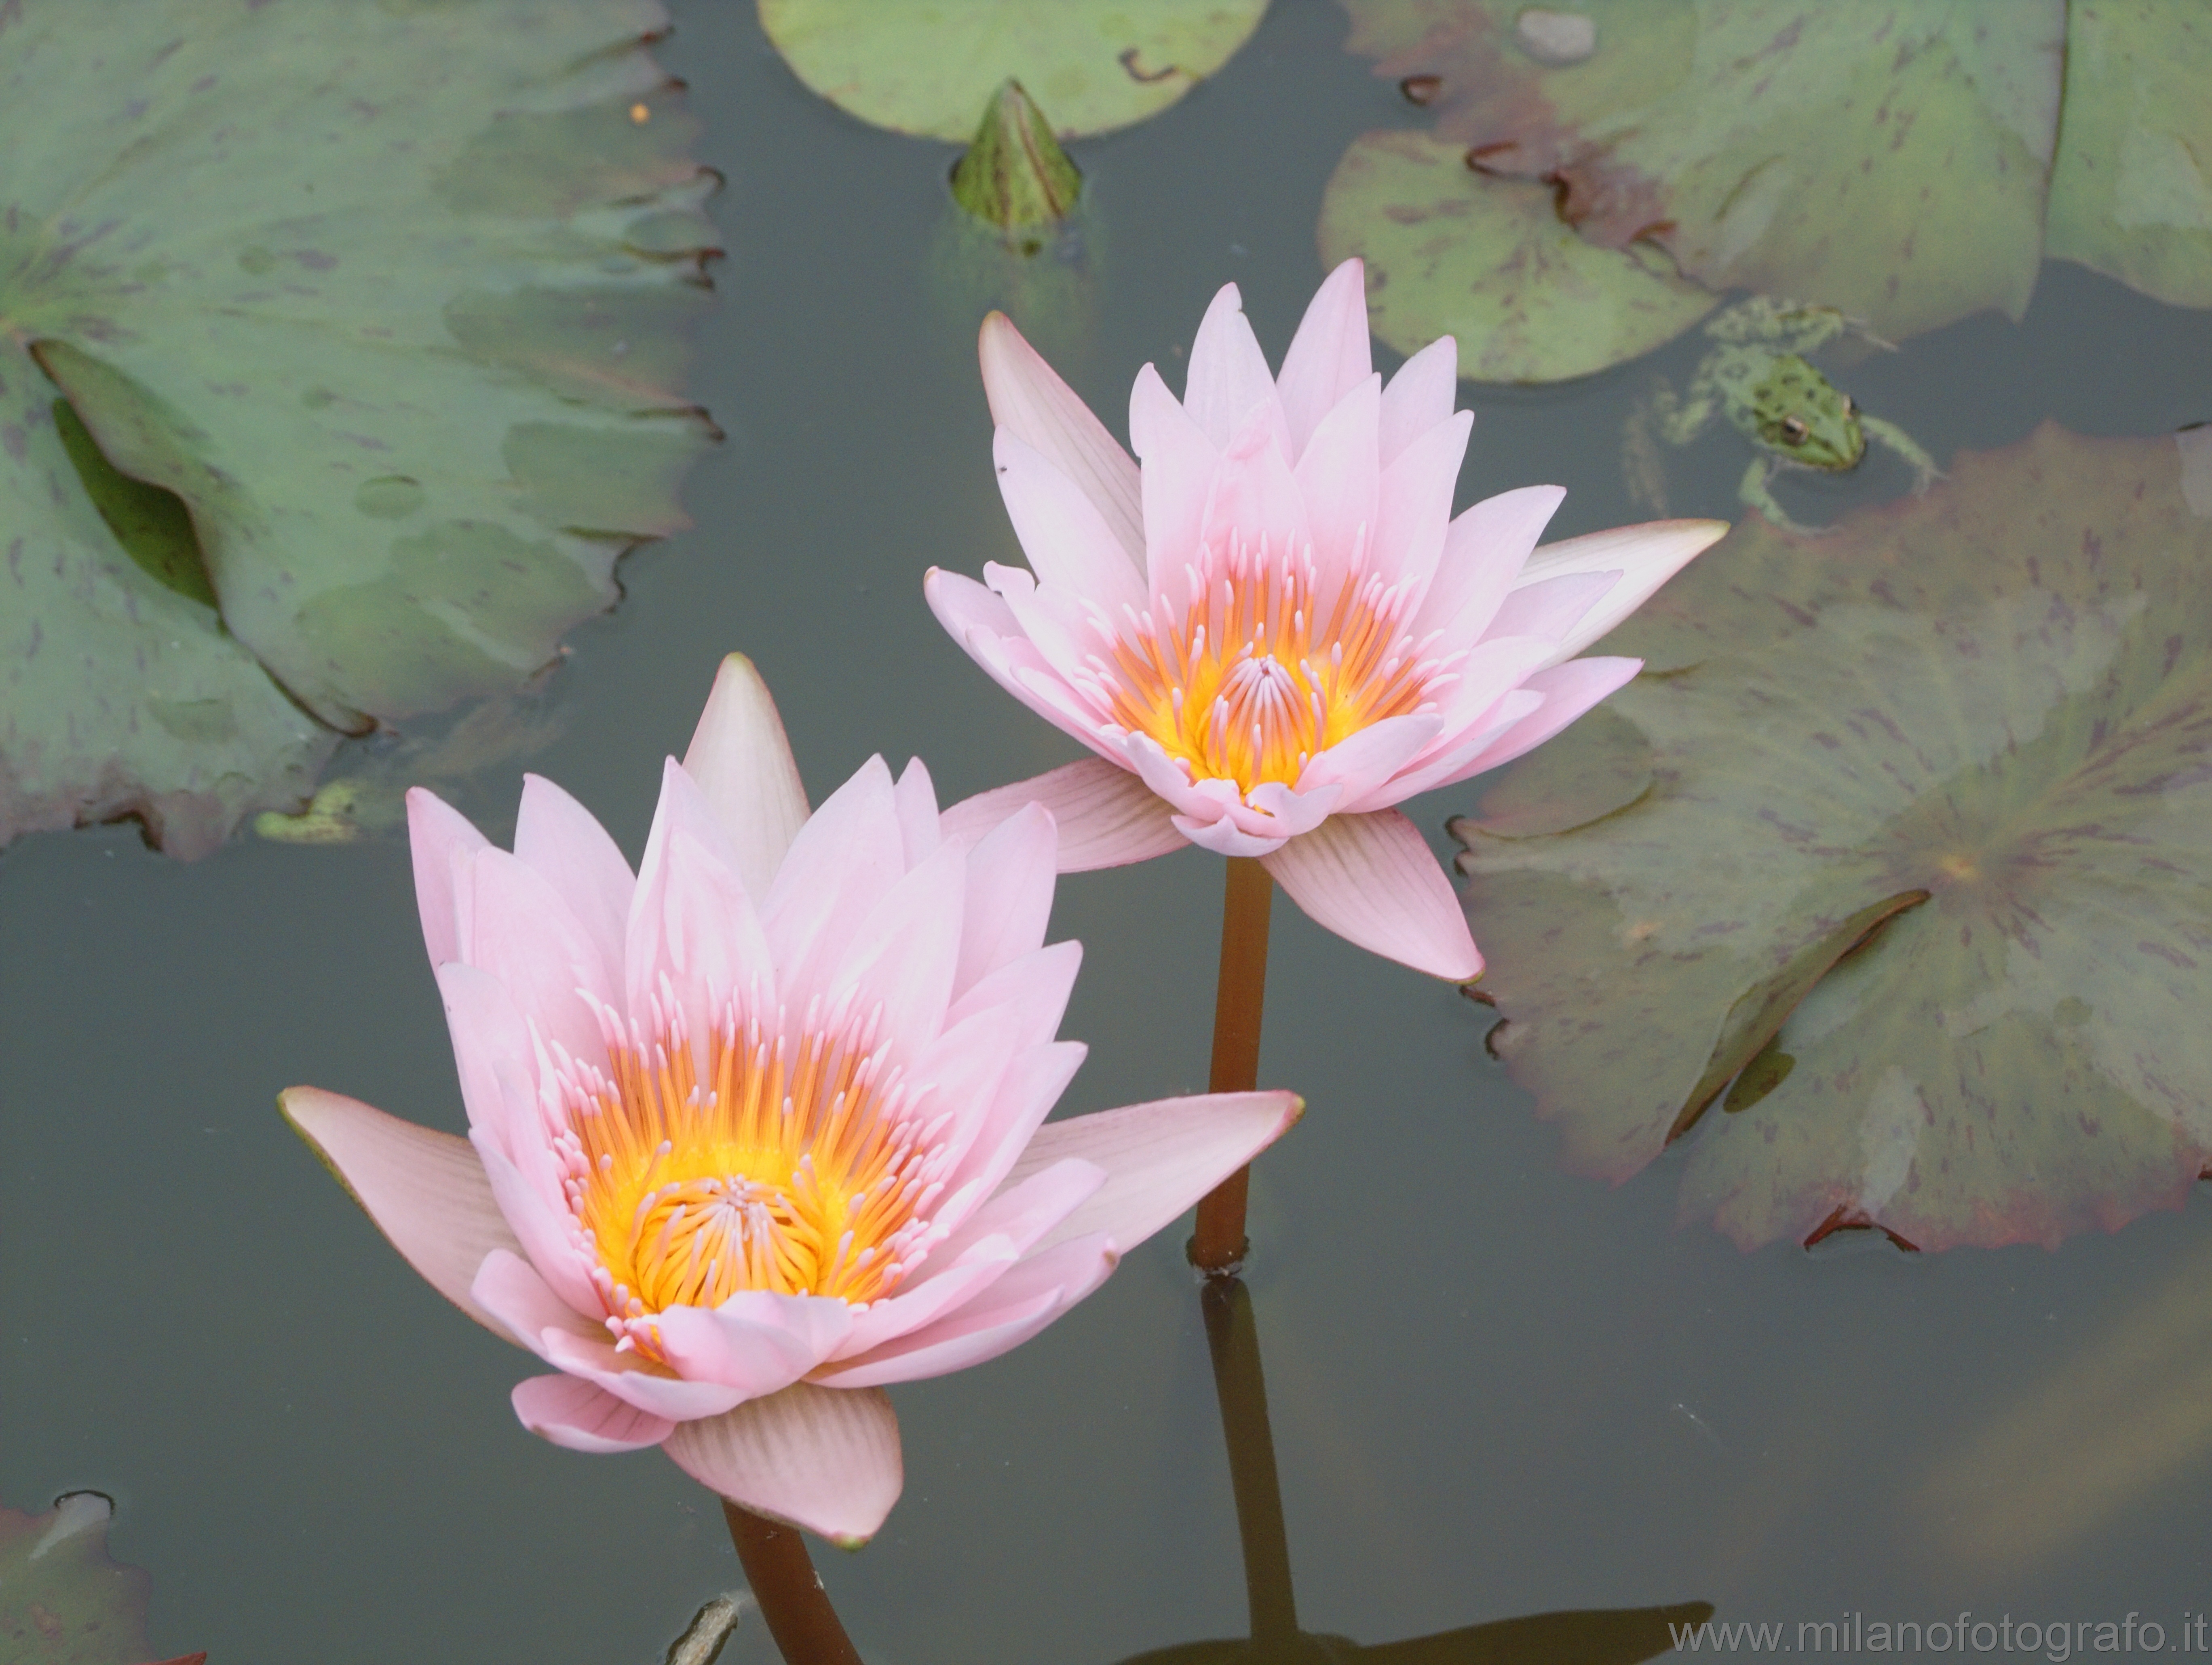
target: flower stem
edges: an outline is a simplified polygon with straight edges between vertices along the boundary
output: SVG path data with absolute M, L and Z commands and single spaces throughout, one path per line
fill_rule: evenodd
M 1285 1527 L 1271 1432 L 1256 1328 L 1248 1290 L 1234 1275 L 1207 1278 L 1200 1295 L 1220 1408 L 1245 1571 L 1252 1651 L 1258 1657 L 1286 1657 L 1298 1634 Z
M 1264 998 L 1272 878 L 1257 858 L 1231 857 L 1228 860 L 1209 1091 L 1216 1093 L 1249 1092 L 1256 1087 Z M 1200 1200 L 1195 1230 L 1186 1251 L 1192 1264 L 1212 1278 L 1232 1275 L 1241 1266 L 1249 1246 L 1244 1226 L 1249 1168 L 1241 1168 Z
M 773 1640 L 788 1665 L 863 1665 L 837 1618 L 797 1528 L 768 1520 L 723 1498 L 723 1512 L 746 1578 Z

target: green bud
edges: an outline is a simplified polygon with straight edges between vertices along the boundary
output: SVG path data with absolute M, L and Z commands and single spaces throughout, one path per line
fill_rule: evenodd
M 1078 204 L 1082 177 L 1057 141 L 1046 118 L 1017 81 L 1007 79 L 994 94 L 973 141 L 952 171 L 951 187 L 955 200 L 969 214 L 1012 233 L 1051 227 L 1066 219 Z

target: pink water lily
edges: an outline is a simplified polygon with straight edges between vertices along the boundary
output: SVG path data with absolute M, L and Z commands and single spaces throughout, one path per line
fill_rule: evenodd
M 1098 755 L 955 807 L 948 820 L 976 827 L 1034 800 L 1059 818 L 1062 871 L 1130 863 L 1194 843 L 1232 857 L 1255 857 L 1310 917 L 1360 946 L 1443 978 L 1471 978 L 1483 964 L 1452 889 L 1417 830 L 1391 805 L 1510 760 L 1546 740 L 1637 673 L 1632 658 L 1577 657 L 1727 528 L 1710 520 L 1652 523 L 1534 548 L 1564 493 L 1555 486 L 1523 487 L 1449 514 L 1473 416 L 1455 410 L 1456 345 L 1444 336 L 1409 359 L 1386 385 L 1371 368 L 1360 261 L 1332 272 L 1308 310 L 1276 377 L 1272 375 L 1232 284 L 1218 294 L 1192 342 L 1184 398 L 1177 401 L 1150 364 L 1138 375 L 1129 408 L 1133 460 L 1001 314 L 987 319 L 980 340 L 1000 486 L 1030 570 L 988 564 L 983 583 L 933 568 L 925 590 L 939 620 L 1001 686 Z
M 1034 806 L 975 839 L 946 834 L 920 762 L 896 778 L 873 759 L 811 815 L 774 706 L 749 662 L 727 661 L 684 762 L 667 761 L 657 814 L 636 875 L 597 821 L 556 785 L 532 777 L 525 786 L 513 852 L 493 847 L 453 810 L 419 790 L 409 801 L 422 925 L 444 998 L 471 1132 L 462 1140 L 309 1087 L 286 1092 L 283 1108 L 413 1267 L 465 1312 L 553 1366 L 514 1390 L 520 1421 L 556 1444 L 599 1453 L 660 1445 L 680 1467 L 747 1509 L 854 1543 L 877 1529 L 902 1486 L 897 1427 L 880 1386 L 981 1363 L 1034 1335 L 1103 1281 L 1121 1251 L 1165 1225 L 1290 1125 L 1298 1101 L 1279 1092 L 1179 1099 L 1044 1123 L 1084 1049 L 1054 1038 L 1079 961 L 1079 944 L 1042 942 L 1056 871 L 1052 817 Z

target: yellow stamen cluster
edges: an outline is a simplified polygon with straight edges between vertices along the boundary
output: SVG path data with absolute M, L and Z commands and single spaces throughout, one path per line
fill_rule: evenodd
M 610 1063 L 606 1072 L 563 1058 L 559 1077 L 568 1129 L 556 1141 L 566 1161 L 568 1207 L 598 1263 L 596 1280 L 611 1324 L 628 1345 L 657 1357 L 651 1316 L 678 1305 L 714 1307 L 741 1290 L 832 1296 L 861 1306 L 890 1293 L 907 1268 L 902 1255 L 929 1225 L 923 1214 L 938 1193 L 906 1090 L 873 1043 L 872 1023 L 803 1021 L 791 1041 L 731 1012 L 710 1038 L 702 1075 L 679 1018 L 662 1024 L 652 1042 L 603 1011 Z
M 1093 657 L 1091 691 L 1124 729 L 1151 736 L 1196 780 L 1226 778 L 1243 794 L 1267 781 L 1296 785 L 1309 758 L 1382 719 L 1419 711 L 1437 684 L 1437 664 L 1422 662 L 1402 627 L 1411 598 L 1407 586 L 1388 586 L 1357 558 L 1326 596 L 1312 562 L 1238 550 L 1188 574 L 1190 599 L 1178 620 L 1165 596 L 1112 638 L 1111 656 Z

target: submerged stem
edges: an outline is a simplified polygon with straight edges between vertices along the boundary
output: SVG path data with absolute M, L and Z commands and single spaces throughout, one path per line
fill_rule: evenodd
M 799 1529 L 768 1520 L 723 1498 L 723 1512 L 745 1576 L 773 1640 L 788 1665 L 863 1665 L 841 1624 L 811 1560 Z
M 1264 1000 L 1272 878 L 1256 857 L 1230 857 L 1228 863 L 1209 1090 L 1215 1093 L 1249 1092 L 1256 1087 Z M 1241 1266 L 1249 1248 L 1245 1223 L 1249 1168 L 1240 1168 L 1200 1202 L 1195 1232 L 1187 1250 L 1191 1263 L 1211 1277 L 1231 1275 Z
M 1233 1275 L 1208 1278 L 1200 1295 L 1222 1419 L 1245 1572 L 1252 1650 L 1257 1657 L 1274 1657 L 1297 1640 L 1298 1632 L 1285 1527 L 1270 1427 L 1256 1326 L 1247 1287 Z

